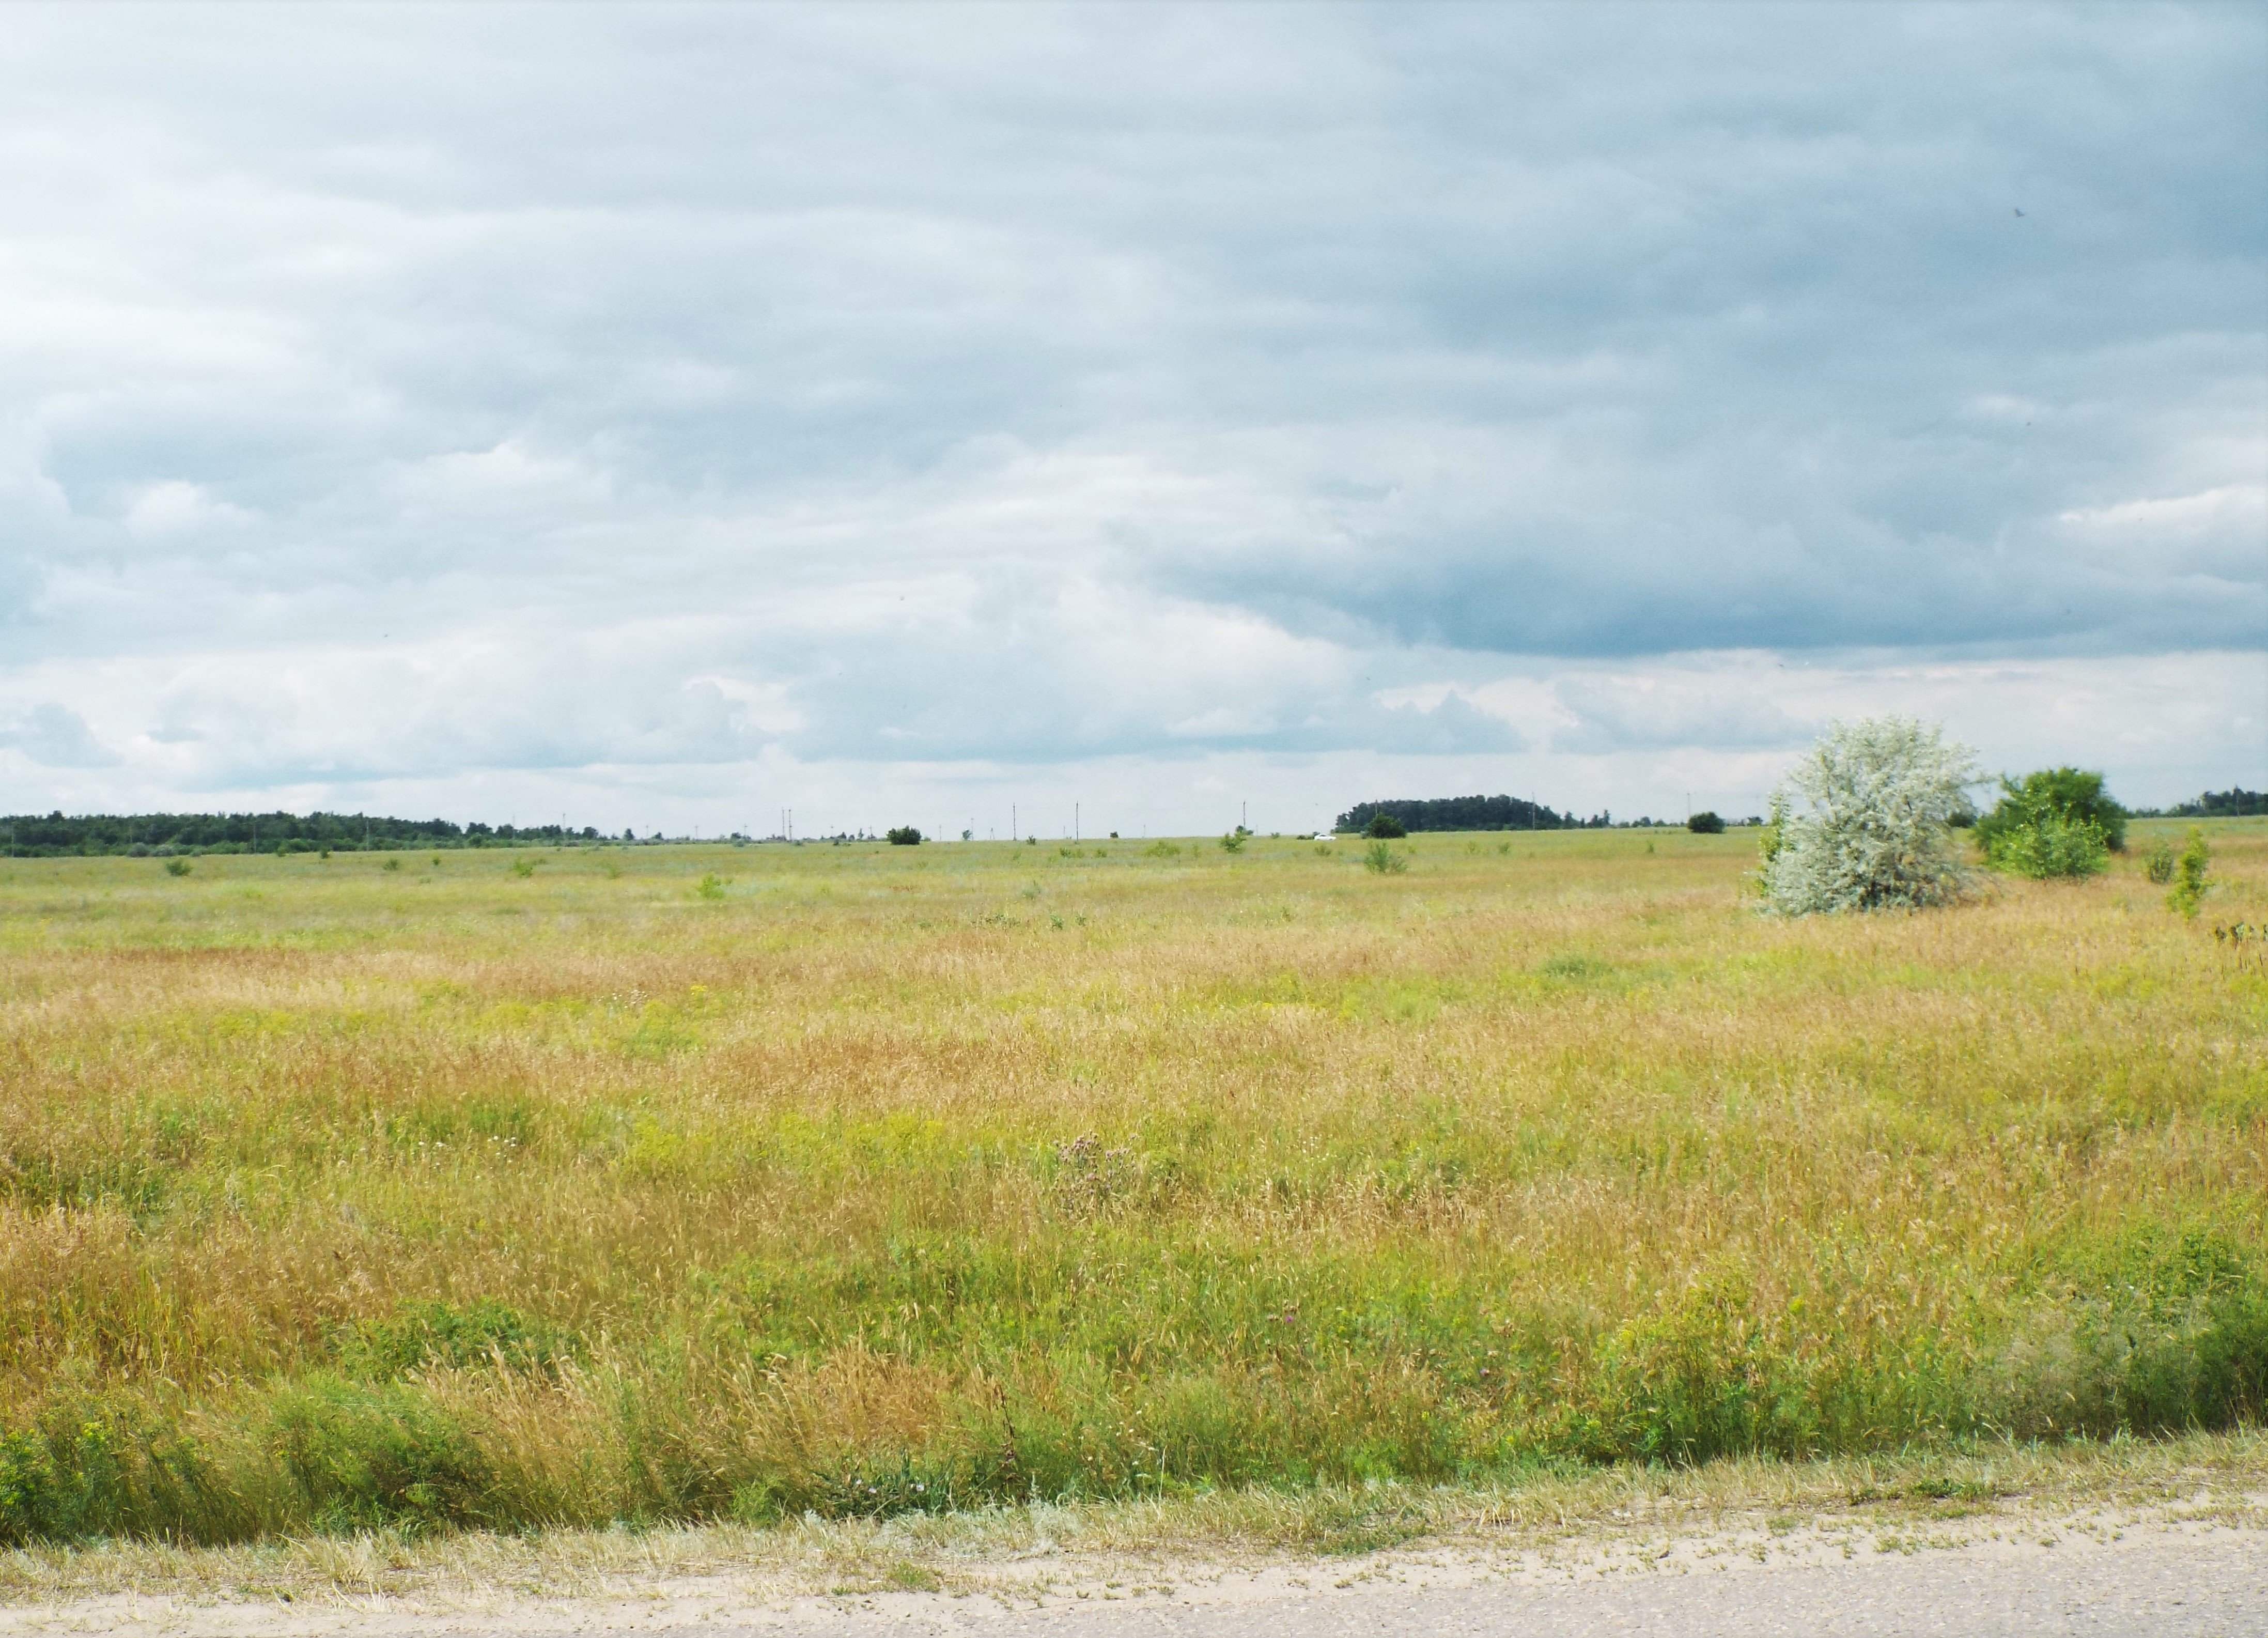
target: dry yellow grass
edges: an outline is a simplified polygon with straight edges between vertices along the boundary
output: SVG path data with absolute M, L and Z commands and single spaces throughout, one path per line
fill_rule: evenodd
M 205 860 L 184 880 L 127 859 L 0 862 L 0 1532 L 146 1531 L 221 1541 L 298 1529 L 894 1512 L 1037 1496 L 1126 1498 L 1252 1482 L 1472 1479 L 1538 1463 L 1881 1450 L 1921 1442 L 2169 1428 L 2257 1416 L 2268 1369 L 2268 1083 L 2261 1030 L 2268 978 L 2213 923 L 2260 920 L 2268 826 L 2215 825 L 2219 888 L 2194 925 L 2170 914 L 2131 859 L 2086 884 L 1997 883 L 1974 904 L 1925 916 L 1775 923 L 1743 896 L 1754 838 L 1631 832 L 1417 839 L 1406 874 L 1366 873 L 1351 849 L 1260 840 L 1233 859 L 1208 845 L 685 848 L 521 854 Z
M 170 1600 L 130 1614 L 163 1628 L 234 1631 L 261 1605 L 348 1605 L 379 1615 L 484 1610 L 511 1631 L 514 1602 L 537 1601 L 556 1625 L 557 1600 L 693 1603 L 677 1618 L 690 1626 L 706 1591 L 741 1606 L 812 1595 L 936 1590 L 1007 1598 L 1207 1577 L 1235 1566 L 1322 1564 L 1337 1577 L 1395 1553 L 1537 1554 L 1565 1561 L 1616 1553 L 1644 1566 L 1681 1540 L 1709 1553 L 1805 1546 L 1803 1536 L 1896 1553 L 2021 1534 L 2048 1536 L 2166 1525 L 2268 1530 L 2268 1439 L 2247 1433 L 1795 1462 L 1731 1458 L 1695 1468 L 1616 1466 L 1525 1474 L 1508 1483 L 1417 1487 L 1389 1484 L 1203 1493 L 1173 1498 L 999 1507 L 948 1515 L 503 1535 L 475 1531 L 414 1537 L 382 1531 L 202 1548 L 122 1541 L 0 1551 L 0 1605 L 33 1606 L 54 1623 L 81 1631 L 127 1614 L 92 1602 L 119 1596 Z

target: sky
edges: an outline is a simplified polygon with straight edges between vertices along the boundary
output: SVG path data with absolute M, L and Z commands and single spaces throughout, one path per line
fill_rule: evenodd
M 327 809 L 703 834 L 918 826 L 943 836 L 1304 830 L 1365 799 L 1508 792 L 1583 815 L 1749 814 L 1829 720 L 1896 712 L 1941 722 L 1994 772 L 2076 763 L 2134 805 L 2268 782 L 2268 9 L 2248 5 L 232 5 L 73 4 L 9 7 L 0 61 L 0 811 Z

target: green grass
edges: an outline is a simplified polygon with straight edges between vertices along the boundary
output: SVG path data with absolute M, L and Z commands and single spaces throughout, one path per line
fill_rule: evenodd
M 1411 838 L 1399 874 L 1311 844 L 718 847 L 275 859 L 0 861 L 0 1540 L 139 1534 L 219 1543 L 288 1533 L 931 1513 L 1011 1501 L 1130 1500 L 1246 1487 L 1460 1482 L 1609 1464 L 1832 1455 L 2244 1425 L 2268 1399 L 2268 978 L 2212 927 L 2260 917 L 2268 824 L 2213 824 L 2217 886 L 2194 925 L 2169 912 L 2132 853 L 2088 883 L 1998 883 L 1972 904 L 1918 918 L 1772 922 L 1743 895 L 1754 836 L 1622 833 Z

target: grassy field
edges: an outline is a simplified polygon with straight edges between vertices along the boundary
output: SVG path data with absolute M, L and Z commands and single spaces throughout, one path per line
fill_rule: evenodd
M 178 878 L 151 860 L 0 860 L 0 1541 L 132 1532 L 216 1543 L 320 1530 L 891 1515 L 1006 1500 L 1131 1498 L 1242 1485 L 1485 1479 L 1547 1465 L 1874 1451 L 2254 1422 L 2268 1390 L 2268 971 L 2214 924 L 2268 919 L 2268 823 L 2211 824 L 2219 884 L 2194 924 L 2169 913 L 2132 854 L 2080 886 L 1999 882 L 1970 906 L 1914 918 L 1772 922 L 1743 895 L 1755 835 L 1616 832 L 1415 838 L 1403 873 L 1368 872 L 1351 845 L 770 846 L 205 859 Z

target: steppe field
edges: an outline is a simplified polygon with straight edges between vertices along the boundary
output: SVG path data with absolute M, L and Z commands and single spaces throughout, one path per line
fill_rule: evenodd
M 138 1533 L 202 1543 L 330 1531 L 850 1516 L 1378 1479 L 1472 1481 L 1604 1463 L 1891 1451 L 2257 1424 L 2268 1379 L 2268 970 L 2216 925 L 2268 920 L 2268 822 L 2212 823 L 2215 888 L 2191 923 L 2140 873 L 2149 823 L 2105 877 L 2078 885 L 1990 881 L 1969 906 L 1926 915 L 1776 922 L 1754 910 L 1755 831 L 1419 836 L 1381 873 L 1348 843 L 757 845 L 202 859 L 178 878 L 151 859 L 0 860 L 0 1542 Z

